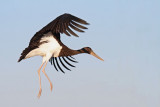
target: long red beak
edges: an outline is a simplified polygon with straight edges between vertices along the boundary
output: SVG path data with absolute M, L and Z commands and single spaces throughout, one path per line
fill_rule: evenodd
M 90 54 L 99 59 L 103 61 L 105 61 L 95 53 L 92 51 Z

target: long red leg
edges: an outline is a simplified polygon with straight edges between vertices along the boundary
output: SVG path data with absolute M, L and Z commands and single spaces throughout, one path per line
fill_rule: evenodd
M 45 72 L 45 68 L 47 64 L 47 62 L 46 62 L 42 70 L 42 71 L 47 78 L 50 84 L 50 88 L 52 92 L 52 90 L 53 86 L 51 81 L 50 80 L 48 76 Z
M 42 64 L 38 70 L 39 81 L 40 87 L 38 95 L 38 98 L 40 98 L 42 90 L 41 87 L 41 82 L 40 71 L 44 63 L 42 63 Z

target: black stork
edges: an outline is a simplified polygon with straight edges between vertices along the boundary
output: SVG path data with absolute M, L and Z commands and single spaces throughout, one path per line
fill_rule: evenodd
M 43 60 L 42 59 L 42 63 L 38 70 L 39 81 L 40 87 L 38 95 L 39 98 L 41 95 L 41 90 L 42 92 L 41 86 L 41 82 L 40 71 L 42 68 L 42 71 L 47 78 L 50 84 L 50 88 L 52 92 L 52 84 L 50 80 L 45 72 L 45 68 L 47 64 L 48 61 L 50 61 L 54 66 L 57 71 L 58 71 L 58 68 L 64 73 L 64 72 L 60 66 L 57 59 L 58 58 L 61 64 L 68 70 L 70 70 L 64 63 L 64 62 L 73 67 L 75 67 L 66 60 L 69 60 L 76 63 L 75 58 L 74 58 L 71 56 L 83 53 L 86 53 L 94 56 L 99 59 L 103 61 L 103 59 L 94 53 L 92 49 L 89 47 L 85 47 L 81 49 L 77 50 L 74 50 L 69 48 L 61 42 L 60 35 L 61 34 L 65 33 L 67 36 L 71 36 L 72 35 L 78 37 L 78 35 L 71 30 L 71 28 L 79 32 L 85 32 L 81 29 L 87 29 L 86 27 L 82 26 L 82 24 L 86 25 L 90 24 L 84 20 L 70 14 L 69 14 L 66 13 L 59 16 L 54 20 L 44 27 L 34 35 L 31 39 L 28 47 L 24 49 L 18 61 L 19 62 L 24 59 L 26 59 L 35 56 L 42 56 Z M 62 61 L 63 58 L 63 63 Z

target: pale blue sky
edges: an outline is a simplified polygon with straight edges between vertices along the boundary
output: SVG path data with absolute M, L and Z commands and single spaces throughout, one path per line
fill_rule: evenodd
M 42 107 L 46 106 L 59 107 L 160 107 L 160 28 L 160 1 L 158 0 L 80 0 L 79 1 L 73 0 L 28 0 L 24 1 L 20 0 L 3 0 L 0 4 L 0 21 L 1 37 L 0 48 L 1 52 L 0 61 L 1 68 L 0 75 L 0 107 Z M 23 49 L 28 46 L 28 42 L 34 34 L 36 32 L 55 18 L 64 13 L 70 13 L 83 19 L 84 19 L 90 23 L 85 33 L 78 33 L 80 37 L 79 38 L 73 37 L 68 37 L 63 35 L 62 40 L 66 45 L 74 49 L 78 49 L 85 46 L 89 46 L 100 56 L 106 61 L 103 62 L 86 54 L 75 56 L 75 57 L 79 62 L 76 66 L 76 68 L 72 68 L 72 71 L 66 71 L 65 75 L 60 72 L 56 72 L 53 66 L 48 63 L 46 70 L 47 73 L 53 83 L 53 92 L 51 93 L 48 81 L 42 73 L 42 95 L 40 99 L 37 98 L 39 88 L 39 84 L 37 71 L 42 61 L 41 57 L 36 57 L 17 63 L 17 61 Z

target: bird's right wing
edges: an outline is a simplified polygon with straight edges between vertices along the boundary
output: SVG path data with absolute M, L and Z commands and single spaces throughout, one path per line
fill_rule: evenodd
M 83 26 L 82 25 L 82 24 L 86 25 L 90 24 L 88 23 L 84 20 L 70 14 L 66 14 L 66 13 L 64 14 L 59 16 L 44 27 L 33 36 L 30 42 L 32 42 L 40 40 L 40 37 L 41 39 L 44 35 L 45 34 L 49 32 L 53 32 L 51 33 L 56 34 L 64 33 L 69 36 L 73 35 L 77 37 L 79 36 L 71 30 L 73 29 L 79 32 L 85 32 L 81 29 L 87 29 L 87 27 Z
M 70 14 L 66 14 L 66 13 L 62 15 L 61 15 L 54 20 L 44 27 L 38 32 L 43 33 L 50 31 L 53 33 L 64 33 L 69 36 L 71 35 L 69 34 L 75 35 L 73 36 L 78 36 L 77 34 L 73 32 L 70 28 L 71 28 L 79 32 L 84 32 L 84 31 L 80 29 L 87 29 L 87 28 L 81 25 L 80 24 L 84 24 L 86 25 L 90 24 L 88 23 L 84 20 Z M 81 23 L 79 24 L 77 23 Z

